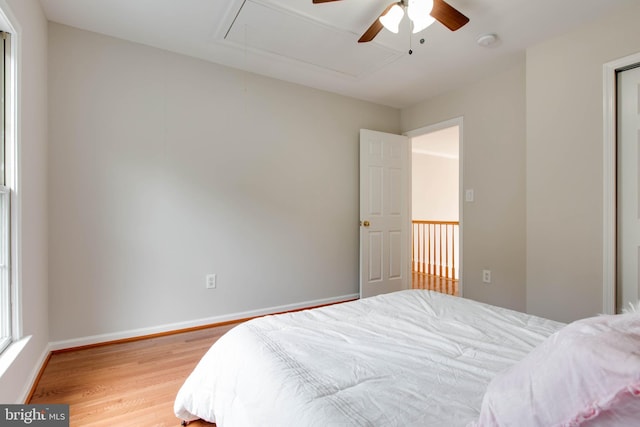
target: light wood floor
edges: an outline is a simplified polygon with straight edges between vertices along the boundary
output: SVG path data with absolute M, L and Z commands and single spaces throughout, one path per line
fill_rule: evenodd
M 436 291 L 450 295 L 459 296 L 458 280 L 450 279 L 418 272 L 412 271 L 412 288 L 417 289 L 426 289 Z
M 70 405 L 70 426 L 110 426 L 179 427 L 180 421 L 173 413 L 173 403 L 179 388 L 200 359 L 213 343 L 236 323 L 188 332 L 129 342 L 58 352 L 51 355 L 29 401 L 33 404 L 51 404 L 62 403 Z M 417 273 L 413 274 L 413 288 L 430 289 L 457 295 L 457 282 Z M 200 421 L 189 423 L 189 427 L 216 425 Z
M 225 332 L 236 325 L 232 324 L 194 331 L 130 342 L 55 353 L 51 356 L 30 400 L 31 404 L 50 403 L 64 403 L 70 405 L 70 426 L 118 426 L 155 427 L 166 426 L 179 427 L 181 422 L 173 413 L 173 403 L 179 388 L 208 348 Z M 188 426 L 216 426 L 213 424 L 197 421 Z

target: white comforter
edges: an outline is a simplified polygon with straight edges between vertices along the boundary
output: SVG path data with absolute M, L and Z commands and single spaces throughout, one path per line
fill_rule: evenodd
M 201 419 L 217 423 L 218 427 L 380 426 L 463 426 L 477 418 L 486 386 L 494 375 L 519 360 L 545 338 L 565 325 L 556 322 L 464 299 L 423 290 L 409 290 L 312 310 L 255 319 L 235 327 L 216 342 L 202 359 L 179 391 L 174 408 L 176 415 L 183 420 Z

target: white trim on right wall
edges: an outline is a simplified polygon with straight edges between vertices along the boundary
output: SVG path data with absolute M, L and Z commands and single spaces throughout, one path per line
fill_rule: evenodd
M 640 63 L 640 52 L 605 64 L 603 68 L 603 176 L 603 314 L 615 314 L 616 310 L 616 175 L 616 138 L 617 126 L 616 107 L 617 103 L 616 82 L 616 72 L 627 67 Z

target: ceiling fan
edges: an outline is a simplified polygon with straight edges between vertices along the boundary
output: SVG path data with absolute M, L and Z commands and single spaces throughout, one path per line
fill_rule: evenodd
M 368 42 L 374 39 L 383 27 L 397 34 L 399 24 L 404 15 L 405 11 L 412 23 L 414 33 L 420 32 L 436 20 L 443 24 L 452 31 L 457 30 L 469 22 L 469 18 L 447 3 L 443 0 L 400 0 L 389 5 L 362 35 L 358 41 L 359 43 Z M 313 0 L 314 4 L 333 2 L 338 0 Z

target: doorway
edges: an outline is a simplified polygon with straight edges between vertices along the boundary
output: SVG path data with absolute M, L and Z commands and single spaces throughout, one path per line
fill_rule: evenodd
M 640 297 L 639 257 L 640 239 L 639 185 L 640 133 L 640 100 L 638 96 L 640 85 L 640 64 L 635 64 L 633 67 L 617 72 L 617 178 L 616 182 L 617 200 L 616 209 L 617 213 L 616 254 L 617 264 L 616 287 L 616 312 L 620 312 L 624 308 L 637 303 Z
M 460 190 L 461 178 L 461 156 L 462 118 L 444 122 L 407 133 L 411 142 L 411 163 L 412 177 L 411 212 L 412 224 L 411 239 L 412 243 L 411 264 L 412 288 L 427 289 L 458 296 L 461 292 L 460 280 L 461 274 Z
M 625 114 L 621 111 L 629 107 L 620 104 L 618 78 L 620 74 L 630 69 L 637 68 L 640 64 L 640 52 L 605 64 L 603 68 L 604 103 L 603 174 L 603 298 L 602 314 L 615 314 L 621 311 L 625 302 L 624 294 L 631 295 L 630 290 L 634 287 L 630 284 L 622 285 L 620 271 L 626 267 L 620 265 L 623 256 L 620 252 L 626 250 L 620 247 L 619 210 L 625 208 L 618 205 L 618 144 L 623 142 L 618 140 L 619 118 Z M 632 198 L 636 207 L 639 206 L 637 192 Z M 639 262 L 637 257 L 638 249 L 635 249 L 635 263 Z M 636 276 L 635 281 L 635 290 L 638 291 L 638 280 Z

